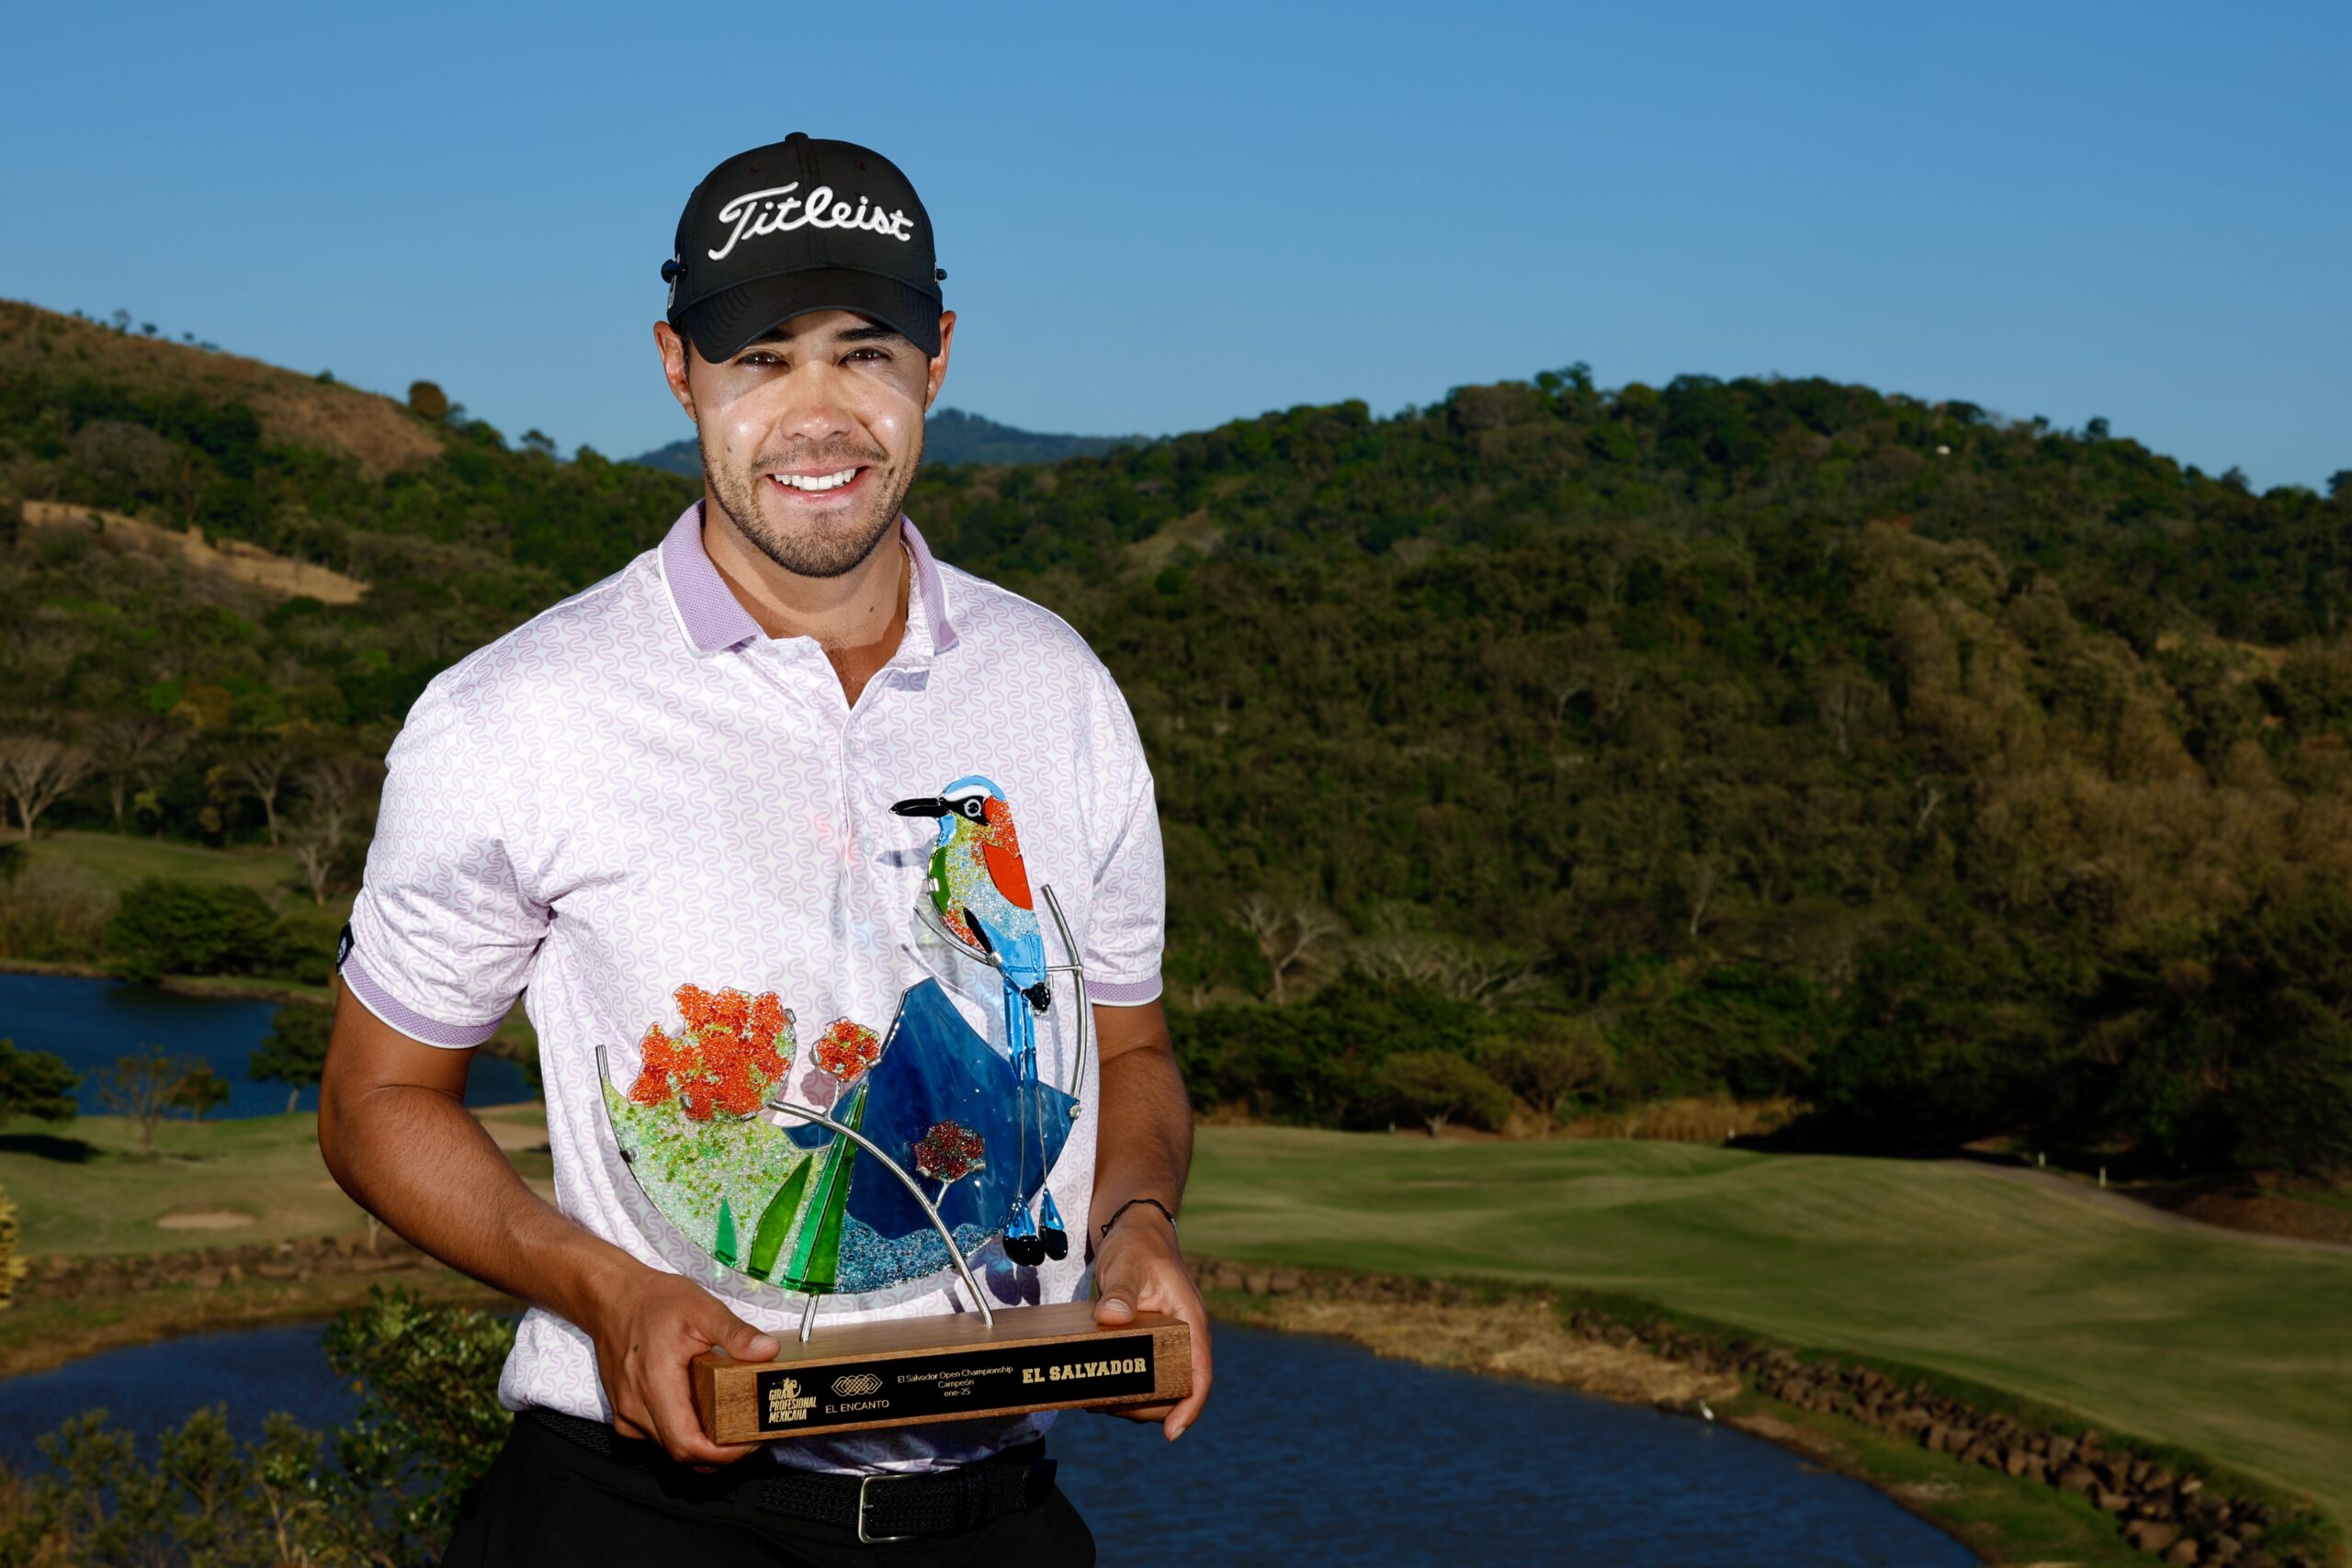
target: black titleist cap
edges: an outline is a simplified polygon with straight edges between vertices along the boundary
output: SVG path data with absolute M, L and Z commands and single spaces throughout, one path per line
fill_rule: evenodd
M 861 313 L 897 331 L 931 356 L 939 352 L 942 296 L 929 218 L 909 180 L 889 160 L 860 145 L 794 132 L 783 141 L 740 153 L 713 168 L 690 196 L 677 225 L 673 255 L 661 269 L 671 288 L 667 319 L 709 361 L 724 361 L 783 321 L 808 311 L 836 309 Z

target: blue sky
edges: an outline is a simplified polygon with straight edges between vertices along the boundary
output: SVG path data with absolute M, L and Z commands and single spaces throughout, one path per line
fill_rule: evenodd
M 2352 118 L 2342 88 L 2352 8 L 2338 5 L 1606 6 L 41 6 L 13 15 L 0 137 L 0 295 L 147 321 L 269 360 L 396 393 L 424 376 L 499 426 L 625 456 L 686 433 L 660 384 L 650 342 L 669 237 L 686 191 L 719 158 L 797 129 L 869 142 L 906 167 L 932 209 L 960 327 L 945 402 L 1037 430 L 1166 433 L 1302 402 L 1362 397 L 1378 412 L 1584 358 L 1605 386 L 1688 372 L 1818 374 L 2077 426 L 2090 417 L 2210 469 L 2317 487 L 2352 458 Z

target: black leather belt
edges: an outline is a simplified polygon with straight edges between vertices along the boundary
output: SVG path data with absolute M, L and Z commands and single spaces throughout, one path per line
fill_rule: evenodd
M 868 1543 L 964 1533 L 1012 1513 L 1026 1511 L 1045 1504 L 1054 1490 L 1057 1461 L 1044 1457 L 1044 1442 L 1037 1440 L 1007 1449 L 978 1461 L 947 1471 L 857 1475 L 796 1470 L 779 1465 L 744 1473 L 725 1488 L 727 1495 L 753 1507 L 826 1526 L 854 1529 L 858 1541 Z M 643 1470 L 680 1469 L 656 1444 L 618 1437 L 608 1425 L 534 1407 L 524 1416 L 582 1448 Z

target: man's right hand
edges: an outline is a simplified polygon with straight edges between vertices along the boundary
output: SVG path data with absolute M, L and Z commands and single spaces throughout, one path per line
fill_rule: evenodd
M 740 1359 L 770 1360 L 781 1347 L 777 1338 L 754 1329 L 687 1279 L 649 1268 L 560 1213 L 529 1190 L 462 1102 L 472 1049 L 431 1046 L 391 1029 L 347 995 L 339 995 L 321 1095 L 319 1143 L 331 1172 L 352 1197 L 419 1247 L 468 1274 L 577 1325 L 590 1334 L 618 1433 L 657 1442 L 680 1462 L 708 1470 L 738 1460 L 760 1445 L 716 1446 L 705 1437 L 692 1399 L 689 1363 L 695 1355 L 716 1348 Z
M 614 1287 L 594 1293 L 595 1307 L 581 1315 L 580 1325 L 591 1335 L 618 1435 L 657 1442 L 677 1461 L 706 1472 L 736 1461 L 763 1446 L 758 1443 L 719 1446 L 706 1436 L 692 1394 L 689 1364 L 694 1356 L 716 1348 L 739 1360 L 767 1361 L 779 1353 L 780 1340 L 735 1316 L 713 1296 L 684 1278 L 646 1268 L 630 1260 Z

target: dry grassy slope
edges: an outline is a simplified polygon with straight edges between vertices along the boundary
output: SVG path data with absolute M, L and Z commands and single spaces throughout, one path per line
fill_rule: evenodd
M 366 592 L 367 584 L 324 567 L 287 558 L 237 539 L 209 544 L 195 527 L 179 533 L 117 513 L 61 502 L 32 501 L 22 503 L 25 523 L 34 525 L 94 530 L 107 547 L 224 578 L 278 597 L 308 595 L 329 604 L 356 604 Z
M 80 374 L 141 390 L 189 391 L 211 400 L 243 400 L 254 409 L 268 439 L 351 455 L 371 478 L 428 465 L 444 446 L 442 434 L 387 397 L 314 379 L 243 356 L 128 334 L 18 301 L 0 300 L 0 376 L 33 367 L 59 376 Z

